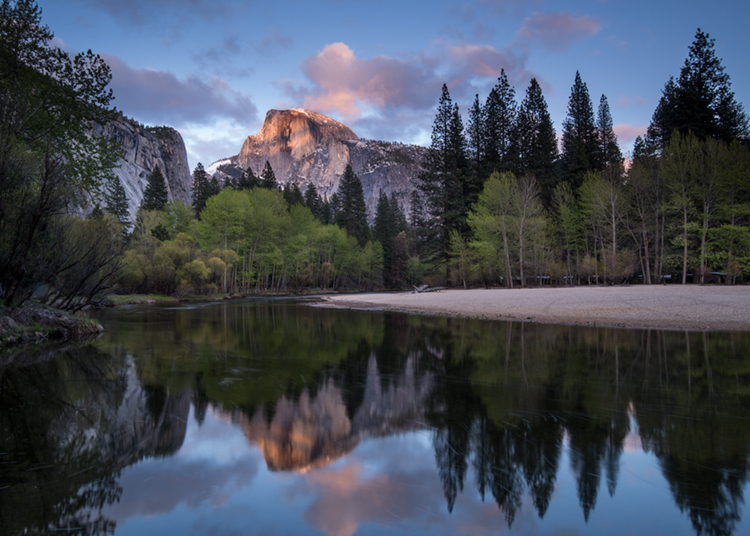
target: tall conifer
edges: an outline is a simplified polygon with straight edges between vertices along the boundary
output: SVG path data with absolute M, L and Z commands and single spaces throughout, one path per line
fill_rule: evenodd
M 202 164 L 199 161 L 192 174 L 192 205 L 195 214 L 197 218 L 205 206 L 207 200 L 210 196 L 210 188 L 209 177 Z
M 143 210 L 161 210 L 168 201 L 168 194 L 164 177 L 159 167 L 155 166 L 151 174 L 140 205 Z
M 534 175 L 541 188 L 543 201 L 548 205 L 555 187 L 558 181 L 557 164 L 558 154 L 556 135 L 541 88 L 536 79 L 532 78 L 524 99 L 519 109 L 515 133 L 515 141 L 518 153 L 518 164 L 516 172 L 519 177 L 528 174 Z
M 670 141 L 674 129 L 683 134 L 691 132 L 700 138 L 712 137 L 728 142 L 734 139 L 747 139 L 750 134 L 748 119 L 741 104 L 736 101 L 732 92 L 730 79 L 714 50 L 715 41 L 699 28 L 677 80 L 671 77 L 665 86 L 649 127 L 649 137 L 657 140 L 664 146 Z
M 278 187 L 276 178 L 270 163 L 266 160 L 264 168 L 261 173 L 260 178 L 260 186 L 264 188 L 271 189 L 275 189 Z
M 563 150 L 561 160 L 562 165 L 563 179 L 571 184 L 574 190 L 578 189 L 587 171 L 602 169 L 600 145 L 594 117 L 593 107 L 586 84 L 582 80 L 579 72 L 577 72 L 568 102 L 568 109 L 567 116 L 563 124 L 562 140 Z
M 452 101 L 446 85 L 443 85 L 442 92 L 433 126 L 431 147 L 423 164 L 425 170 L 417 179 L 417 186 L 424 200 L 429 219 L 425 228 L 425 244 L 424 252 L 430 261 L 448 267 L 450 231 L 455 229 L 465 236 L 468 232 L 466 217 L 468 212 L 467 195 L 470 190 L 467 153 L 463 125 L 458 107 Z
M 340 183 L 338 191 L 337 202 L 336 223 L 341 227 L 345 229 L 349 235 L 355 237 L 360 246 L 364 246 L 370 238 L 370 233 L 367 221 L 367 213 L 361 181 L 353 171 L 348 163 Z
M 124 188 L 118 177 L 114 177 L 110 182 L 107 188 L 105 195 L 106 209 L 107 213 L 111 214 L 117 217 L 120 222 L 125 228 L 129 228 L 131 224 L 127 196 Z
M 515 159 L 513 152 L 513 133 L 516 119 L 517 107 L 515 99 L 515 89 L 508 83 L 507 75 L 503 69 L 496 85 L 490 92 L 485 105 L 485 110 L 486 154 L 488 171 L 510 171 L 513 167 Z

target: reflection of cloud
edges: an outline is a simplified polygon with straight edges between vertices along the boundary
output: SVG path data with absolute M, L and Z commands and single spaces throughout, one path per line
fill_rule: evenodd
M 531 17 L 526 18 L 518 32 L 519 36 L 526 42 L 538 42 L 552 49 L 568 48 L 573 42 L 598 34 L 602 27 L 600 22 L 597 18 L 587 15 L 577 15 L 572 13 L 552 12 L 546 13 L 534 12 Z
M 305 477 L 308 488 L 316 497 L 304 516 L 307 521 L 332 536 L 349 536 L 355 532 L 360 524 L 369 522 L 389 525 L 404 520 L 412 522 L 421 518 L 443 500 L 442 489 L 433 467 L 419 467 L 407 474 L 381 473 L 371 477 L 364 476 L 364 465 L 355 461 L 351 461 L 340 468 L 331 468 L 311 473 Z
M 106 511 L 107 516 L 119 521 L 138 516 L 152 516 L 171 512 L 179 505 L 184 504 L 192 508 L 207 500 L 212 507 L 216 508 L 225 503 L 233 492 L 250 484 L 258 470 L 257 461 L 250 459 L 241 459 L 230 465 L 216 467 L 205 460 L 185 463 L 173 458 L 157 464 L 146 464 L 134 466 L 132 470 L 125 471 L 119 482 L 124 490 L 120 501 Z
M 208 83 L 196 78 L 181 80 L 171 73 L 152 69 L 140 69 L 132 68 L 116 56 L 102 55 L 112 70 L 112 87 L 116 97 L 115 105 L 129 115 L 148 115 L 153 121 L 168 124 L 199 123 L 209 122 L 221 117 L 226 117 L 241 121 L 254 120 L 257 115 L 257 109 L 250 99 L 241 93 L 232 89 L 226 81 L 213 76 Z

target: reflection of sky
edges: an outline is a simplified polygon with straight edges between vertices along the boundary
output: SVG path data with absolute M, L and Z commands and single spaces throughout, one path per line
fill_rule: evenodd
M 609 496 L 605 476 L 601 477 L 597 502 L 585 524 L 566 443 L 560 462 L 555 491 L 544 518 L 540 520 L 527 493 L 510 529 L 489 491 L 483 503 L 475 486 L 475 475 L 469 467 L 462 492 L 457 498 L 452 514 L 448 513 L 443 488 L 437 473 L 431 431 L 422 431 L 363 441 L 353 452 L 322 469 L 302 474 L 267 471 L 262 452 L 253 444 L 249 445 L 240 428 L 210 409 L 200 428 L 191 414 L 184 444 L 175 456 L 145 460 L 123 470 L 118 483 L 124 488 L 119 502 L 104 509 L 103 515 L 117 522 L 116 534 L 327 534 L 331 536 L 387 534 L 455 534 L 472 535 L 505 533 L 520 534 L 695 534 L 688 518 L 678 510 L 655 457 L 638 449 L 627 449 L 621 458 L 618 482 L 613 498 Z M 739 524 L 736 534 L 742 534 L 748 523 Z

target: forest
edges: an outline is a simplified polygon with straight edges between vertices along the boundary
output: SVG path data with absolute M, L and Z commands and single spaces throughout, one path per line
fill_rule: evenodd
M 303 194 L 295 183 L 279 188 L 268 163 L 259 178 L 249 169 L 223 186 L 208 177 L 200 164 L 194 172 L 194 221 L 172 201 L 159 214 L 141 214 L 127 254 L 126 286 L 154 292 L 286 292 L 307 289 L 402 289 L 421 284 L 470 287 L 644 283 L 742 283 L 750 270 L 750 155 L 747 116 L 734 98 L 729 79 L 714 51 L 714 41 L 699 29 L 678 78 L 668 80 L 646 135 L 638 138 L 628 159 L 620 153 L 607 98 L 602 94 L 596 115 L 585 83 L 576 72 L 559 143 L 539 83 L 533 78 L 520 105 L 504 71 L 483 104 L 477 95 L 464 126 L 461 112 L 443 85 L 424 173 L 415 178 L 408 215 L 397 198 L 381 196 L 369 227 L 360 182 L 349 166 L 333 199 L 321 199 L 312 185 Z M 155 235 L 168 239 L 156 245 Z
M 403 289 L 422 284 L 437 286 L 515 286 L 644 283 L 741 283 L 750 272 L 750 157 L 748 120 L 708 34 L 698 30 L 679 75 L 667 80 L 647 134 L 637 139 L 632 154 L 625 159 L 619 149 L 607 98 L 602 95 L 596 115 L 585 83 L 576 72 L 558 142 L 539 83 L 532 79 L 520 104 L 504 70 L 483 103 L 477 94 L 466 121 L 444 84 L 439 100 L 428 153 L 408 204 L 381 195 L 375 215 L 368 221 L 360 180 L 348 166 L 336 194 L 323 200 L 312 185 L 302 192 L 296 183 L 279 186 L 269 164 L 256 176 L 251 169 L 220 184 L 199 163 L 193 171 L 192 206 L 168 199 L 162 170 L 154 169 L 135 221 L 130 221 L 124 189 L 112 172 L 119 151 L 114 143 L 87 135 L 87 124 L 110 121 L 118 111 L 111 107 L 110 67 L 91 51 L 73 57 L 51 45 L 53 33 L 41 23 L 41 11 L 32 0 L 3 1 L 0 10 L 0 101 L 0 296 L 7 307 L 32 300 L 70 310 L 104 302 L 109 293 L 158 293 L 180 296 L 342 290 Z

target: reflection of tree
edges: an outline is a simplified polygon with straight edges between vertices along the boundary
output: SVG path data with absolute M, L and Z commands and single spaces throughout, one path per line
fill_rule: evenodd
M 0 370 L 0 448 L 4 453 L 0 467 L 0 534 L 44 533 L 62 531 L 68 534 L 88 534 L 114 531 L 114 523 L 98 514 L 103 506 L 118 500 L 121 490 L 112 471 L 114 461 L 86 435 L 75 433 L 77 421 L 85 420 L 88 426 L 109 426 L 123 391 L 122 380 L 108 357 L 89 346 L 78 349 L 69 350 L 53 359 L 23 367 L 7 367 Z
M 750 407 L 750 370 L 746 356 L 750 335 L 621 330 L 477 321 L 386 313 L 321 310 L 244 302 L 207 307 L 197 313 L 182 311 L 166 323 L 156 308 L 143 333 L 126 333 L 127 348 L 138 357 L 138 378 L 152 387 L 150 401 L 154 415 L 163 407 L 161 393 L 192 392 L 196 418 L 200 422 L 209 404 L 242 414 L 267 431 L 307 403 L 330 396 L 345 409 L 334 415 L 352 428 L 340 437 L 341 446 L 354 444 L 363 437 L 387 434 L 426 425 L 432 428 L 436 463 L 449 511 L 453 509 L 471 471 L 474 485 L 483 499 L 489 492 L 512 524 L 527 492 L 540 518 L 546 514 L 555 486 L 565 436 L 569 439 L 570 458 L 584 519 L 590 519 L 604 478 L 609 495 L 615 495 L 625 440 L 634 440 L 636 425 L 642 444 L 659 458 L 678 505 L 687 513 L 699 533 L 730 533 L 738 521 L 750 445 L 750 432 L 742 421 Z M 316 437 L 321 452 L 337 455 L 336 442 Z M 396 397 L 399 392 L 409 392 L 413 406 Z M 430 385 L 429 397 L 412 386 Z
M 736 525 L 740 520 L 740 514 L 743 503 L 743 487 L 747 481 L 748 467 L 747 459 L 710 467 L 683 460 L 668 455 L 659 460 L 665 475 L 672 475 L 668 480 L 676 503 L 682 512 L 686 511 L 698 535 L 720 536 L 734 534 Z
M 659 460 L 678 507 L 687 514 L 698 534 L 723 535 L 733 534 L 740 519 L 740 508 L 744 501 L 743 489 L 748 479 L 750 442 L 750 430 L 746 425 L 746 416 L 750 408 L 750 401 L 743 390 L 750 379 L 750 369 L 747 364 L 747 334 L 673 333 L 660 333 L 650 351 L 658 361 L 665 354 L 670 356 L 668 366 L 661 364 L 658 369 L 662 384 L 669 385 L 669 389 L 645 392 L 640 401 L 642 406 L 654 411 L 640 411 L 638 421 L 644 448 L 653 452 Z

